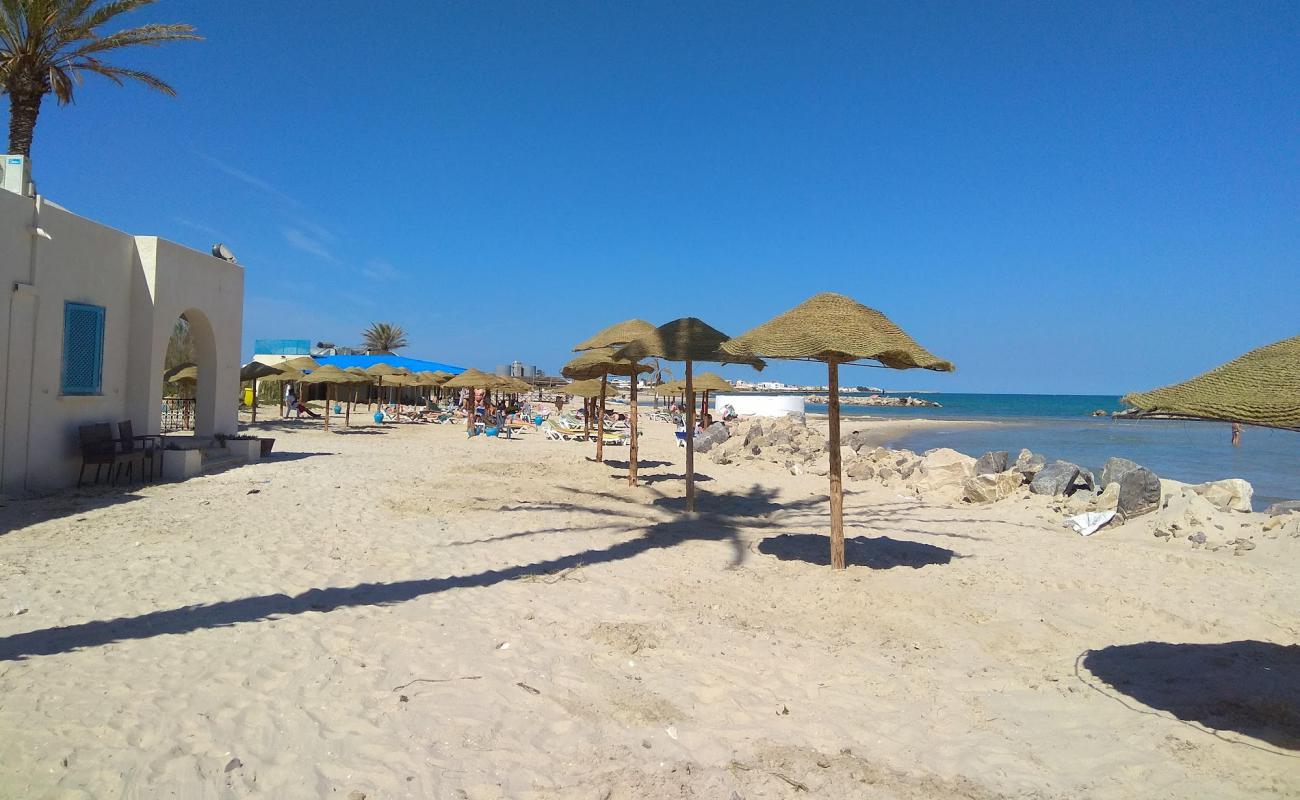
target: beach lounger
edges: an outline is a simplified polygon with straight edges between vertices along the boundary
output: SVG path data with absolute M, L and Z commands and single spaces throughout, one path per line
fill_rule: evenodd
M 583 440 L 587 438 L 587 434 L 580 425 L 576 427 L 570 427 L 552 419 L 547 419 L 543 424 L 542 429 L 547 438 L 552 440 L 579 441 Z

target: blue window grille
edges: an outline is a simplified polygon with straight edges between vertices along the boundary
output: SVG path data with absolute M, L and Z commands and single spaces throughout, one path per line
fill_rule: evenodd
M 61 393 L 65 395 L 101 395 L 105 315 L 105 307 L 66 301 L 65 306 Z

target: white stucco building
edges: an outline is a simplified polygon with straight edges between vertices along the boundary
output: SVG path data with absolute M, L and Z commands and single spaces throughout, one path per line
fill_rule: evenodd
M 0 284 L 8 296 L 0 300 L 0 490 L 8 496 L 75 484 L 80 459 L 78 426 L 89 423 L 131 420 L 136 433 L 159 433 L 163 366 L 169 339 L 179 316 L 188 321 L 195 345 L 198 370 L 195 435 L 236 434 L 244 276 L 241 266 L 150 236 L 132 236 L 83 218 L 42 199 L 0 190 Z

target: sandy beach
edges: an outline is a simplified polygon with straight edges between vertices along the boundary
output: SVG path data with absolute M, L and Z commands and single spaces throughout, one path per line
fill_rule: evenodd
M 277 436 L 275 458 L 176 483 L 5 501 L 0 513 L 0 791 L 2 798 L 728 798 L 1220 798 L 1300 796 L 1300 537 L 1263 535 L 1249 552 L 1199 549 L 1157 538 L 1137 522 L 1084 539 L 1066 529 L 1047 499 L 1010 499 L 988 507 L 928 502 L 873 481 L 847 483 L 848 570 L 834 574 L 826 565 L 826 480 L 763 462 L 699 463 L 700 514 L 681 514 L 683 455 L 666 424 L 645 425 L 641 487 L 626 486 L 626 448 L 609 448 L 606 465 L 589 460 L 594 447 L 527 434 L 514 441 L 466 438 L 460 426 L 394 425 L 322 432 L 318 424 L 272 421 L 256 426 Z

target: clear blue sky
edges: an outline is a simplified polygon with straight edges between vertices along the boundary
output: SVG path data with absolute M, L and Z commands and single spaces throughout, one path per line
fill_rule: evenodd
M 202 249 L 224 240 L 246 266 L 245 357 L 256 337 L 290 337 L 353 343 L 372 320 L 401 323 L 410 333 L 409 355 L 486 368 L 517 358 L 554 372 L 575 342 L 609 323 L 635 315 L 657 323 L 691 314 L 736 335 L 822 290 L 842 291 L 890 315 L 927 347 L 959 365 L 956 375 L 854 370 L 849 381 L 954 391 L 1119 392 L 1175 381 L 1300 330 L 1300 6 L 1295 3 L 624 3 L 232 2 L 164 0 L 130 21 L 192 21 L 207 41 L 133 53 L 118 60 L 163 74 L 179 89 L 177 100 L 89 77 L 74 107 L 45 106 L 36 135 L 35 176 L 43 193 L 75 211 L 137 234 L 154 233 Z M 817 365 L 775 362 L 765 374 L 793 382 L 824 382 Z

